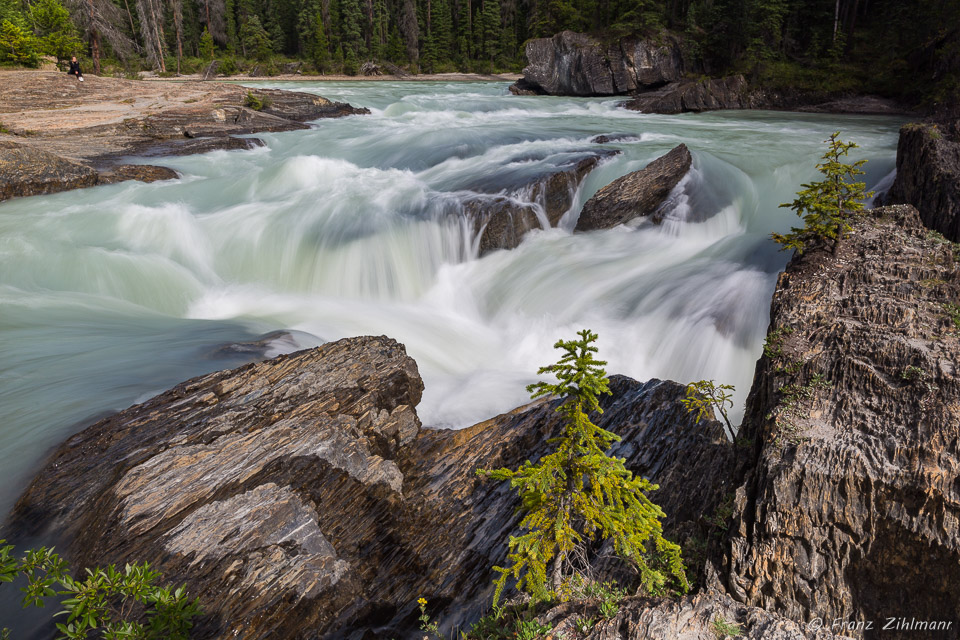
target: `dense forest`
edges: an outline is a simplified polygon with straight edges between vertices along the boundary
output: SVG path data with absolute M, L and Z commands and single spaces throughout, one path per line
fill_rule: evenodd
M 631 34 L 654 36 L 665 27 L 684 36 L 690 53 L 708 74 L 743 72 L 758 81 L 796 86 L 811 82 L 826 83 L 826 89 L 875 90 L 892 95 L 916 90 L 916 81 L 937 80 L 940 91 L 957 91 L 958 77 L 949 74 L 960 57 L 960 0 L 64 0 L 0 0 L 0 63 L 35 64 L 41 54 L 65 57 L 75 52 L 87 57 L 98 71 L 101 59 L 122 70 L 153 69 L 163 73 L 189 72 L 216 58 L 226 73 L 258 65 L 269 75 L 285 58 L 305 61 L 305 72 L 358 74 L 363 61 L 374 61 L 415 72 L 519 70 L 523 65 L 523 43 L 530 38 L 549 36 L 565 29 L 589 32 L 608 39 Z

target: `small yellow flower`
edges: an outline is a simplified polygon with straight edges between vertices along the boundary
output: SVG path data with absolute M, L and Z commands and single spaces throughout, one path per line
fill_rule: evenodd
M 425 598 L 421 597 L 420 597 L 417 602 L 421 607 L 426 605 L 427 604 L 427 600 Z

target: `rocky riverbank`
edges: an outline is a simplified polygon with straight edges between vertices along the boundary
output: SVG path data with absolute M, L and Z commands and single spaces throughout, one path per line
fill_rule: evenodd
M 132 155 L 180 155 L 220 149 L 249 148 L 260 144 L 259 140 L 234 136 L 266 131 L 284 131 L 309 127 L 305 122 L 317 119 L 367 113 L 367 111 L 310 94 L 272 90 L 250 90 L 241 86 L 206 82 L 144 82 L 88 76 L 83 84 L 64 73 L 37 71 L 0 71 L 0 199 L 41 194 L 129 179 L 167 179 L 177 176 L 174 171 L 160 167 L 125 164 L 123 158 Z
M 526 56 L 529 62 L 520 79 L 509 89 L 516 95 L 622 96 L 632 96 L 623 106 L 627 109 L 649 113 L 671 114 L 722 109 L 777 109 L 819 112 L 892 115 L 906 113 L 907 109 L 893 101 L 875 96 L 851 96 L 833 95 L 820 92 L 772 91 L 750 86 L 742 75 L 708 79 L 702 65 L 688 54 L 682 38 L 668 33 L 646 40 L 634 37 L 605 41 L 585 34 L 565 31 L 550 38 L 531 39 L 526 45 Z

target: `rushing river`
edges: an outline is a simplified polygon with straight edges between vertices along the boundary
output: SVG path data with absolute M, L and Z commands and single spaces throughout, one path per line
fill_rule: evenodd
M 798 222 L 791 211 L 777 208 L 811 177 L 826 136 L 837 128 L 861 146 L 870 187 L 893 170 L 898 119 L 764 112 L 726 112 L 673 116 L 644 115 L 616 109 L 617 100 L 510 96 L 504 84 L 432 83 L 316 83 L 260 85 L 313 92 L 371 109 L 372 115 L 320 121 L 314 130 L 262 135 L 266 148 L 162 160 L 184 178 L 150 185 L 134 182 L 0 203 L 0 469 L 0 512 L 6 512 L 48 450 L 104 413 L 121 409 L 198 374 L 348 336 L 384 333 L 402 342 L 418 363 L 427 388 L 419 412 L 426 425 L 462 427 L 522 404 L 537 367 L 555 360 L 552 344 L 586 326 L 600 333 L 599 347 L 611 373 L 689 381 L 707 377 L 736 385 L 739 418 L 768 322 L 768 308 L 777 273 L 788 259 L 767 237 Z M 470 227 L 451 214 L 472 184 L 505 184 L 542 173 L 565 154 L 603 148 L 623 151 L 591 173 L 559 228 L 530 233 L 519 248 L 478 257 Z M 679 186 L 665 223 L 572 235 L 580 205 L 597 189 L 682 143 L 694 152 L 694 169 Z M 633 137 L 603 146 L 589 142 L 596 134 L 628 134 Z

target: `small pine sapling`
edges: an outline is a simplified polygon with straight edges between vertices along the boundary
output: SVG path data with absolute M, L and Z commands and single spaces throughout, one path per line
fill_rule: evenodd
M 478 470 L 477 474 L 509 482 L 521 497 L 524 516 L 519 526 L 527 532 L 509 539 L 508 567 L 493 567 L 498 574 L 493 604 L 497 607 L 509 577 L 536 602 L 550 599 L 563 591 L 563 585 L 581 574 L 572 558 L 585 558 L 589 544 L 597 539 L 611 540 L 617 555 L 633 563 L 640 575 L 641 585 L 648 593 L 662 593 L 672 581 L 682 591 L 689 589 L 678 546 L 663 537 L 660 519 L 666 514 L 645 495 L 659 487 L 644 478 L 635 478 L 622 459 L 609 456 L 605 451 L 621 438 L 591 422 L 589 413 L 602 413 L 597 396 L 610 393 L 602 361 L 595 359 L 597 335 L 584 329 L 577 340 L 559 341 L 554 345 L 564 353 L 558 363 L 540 368 L 538 374 L 554 374 L 558 383 L 539 382 L 528 387 L 532 397 L 555 396 L 563 400 L 556 410 L 563 417 L 563 434 L 549 442 L 556 448 L 534 464 L 528 460 L 518 469 Z
M 840 131 L 832 134 L 826 142 L 829 146 L 816 168 L 825 176 L 824 180 L 801 185 L 804 189 L 798 192 L 795 200 L 791 203 L 784 203 L 779 206 L 794 210 L 805 223 L 802 228 L 794 227 L 786 234 L 772 233 L 773 240 L 782 245 L 783 250 L 794 249 L 799 253 L 815 244 L 832 242 L 832 251 L 836 253 L 839 243 L 852 228 L 850 219 L 864 209 L 863 201 L 874 193 L 865 191 L 865 182 L 853 182 L 854 177 L 865 173 L 859 168 L 866 163 L 865 159 L 849 164 L 842 162 L 842 158 L 859 145 L 839 140 Z
M 696 424 L 700 422 L 714 408 L 720 415 L 725 423 L 725 428 L 730 438 L 735 438 L 736 432 L 729 419 L 727 408 L 732 408 L 734 404 L 732 398 L 735 387 L 731 385 L 717 385 L 713 380 L 702 380 L 688 384 L 686 391 L 686 397 L 680 401 L 690 414 L 696 412 Z

